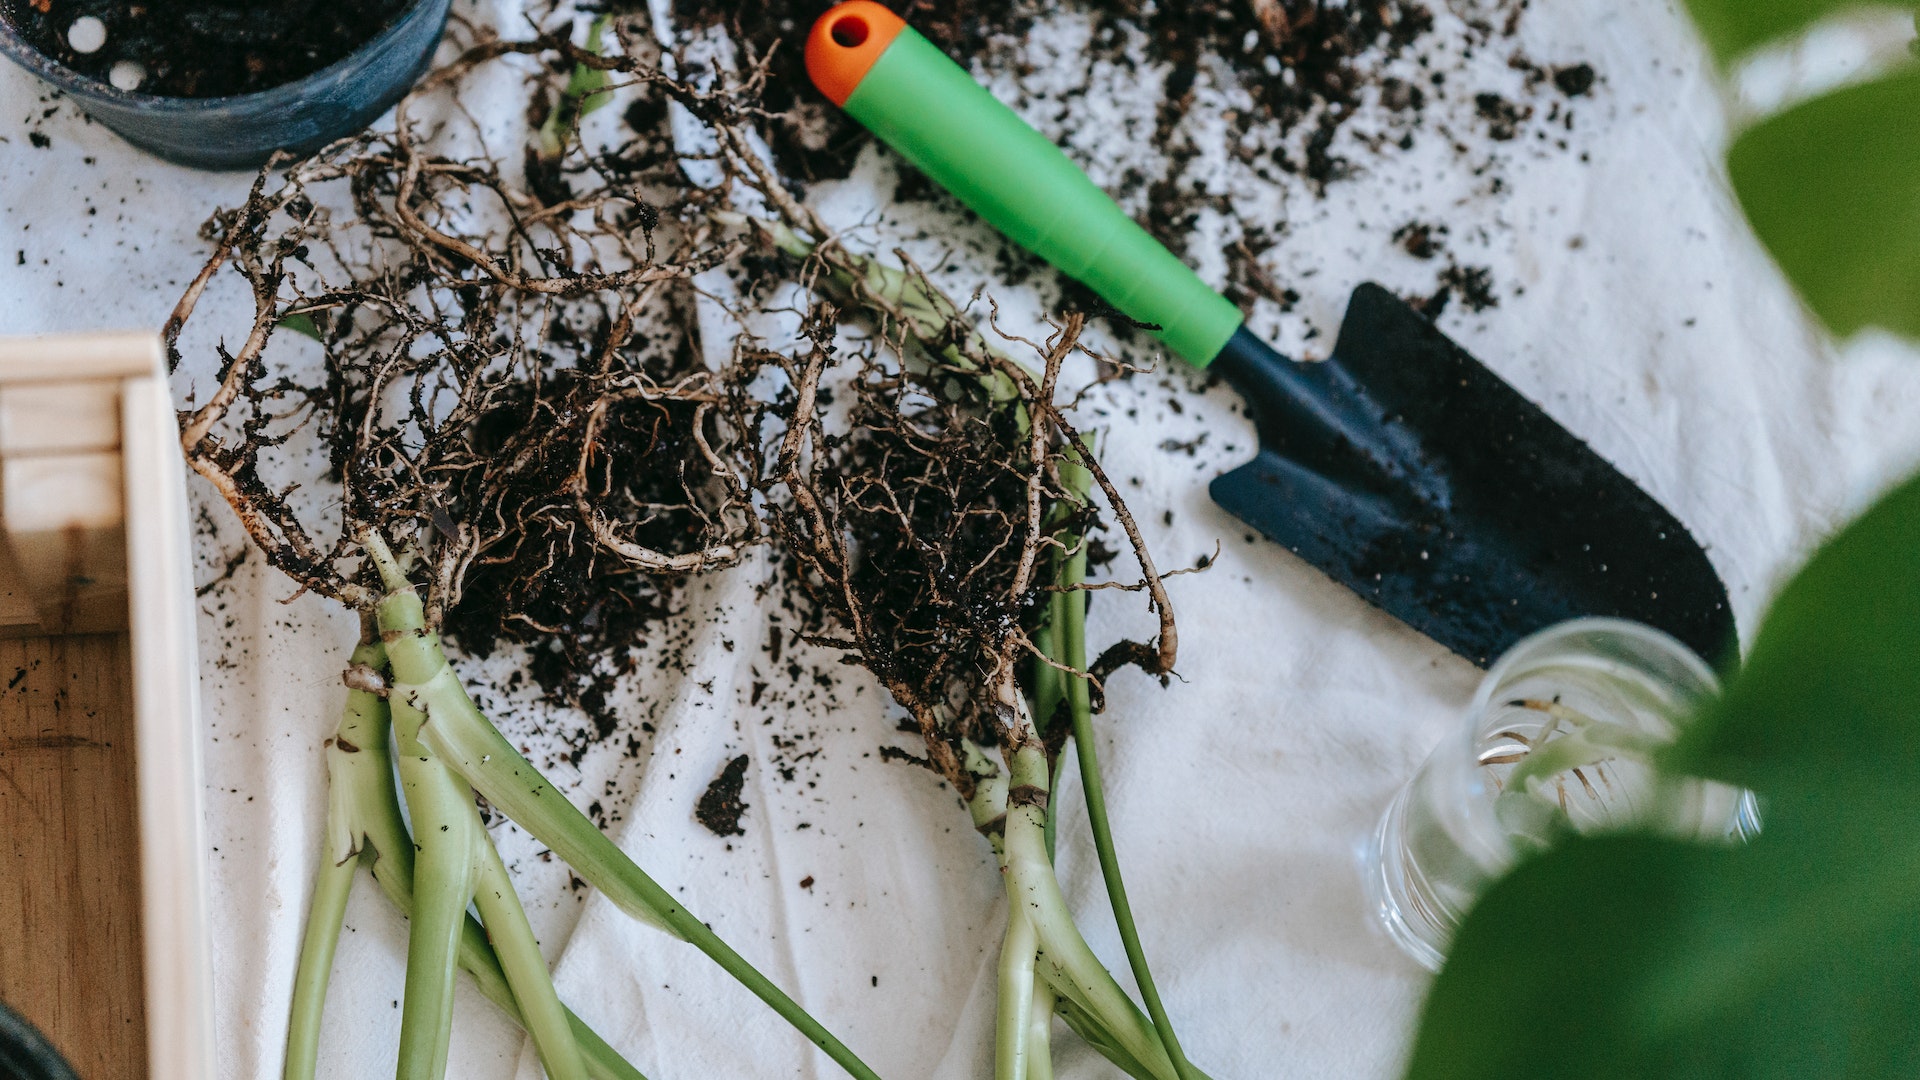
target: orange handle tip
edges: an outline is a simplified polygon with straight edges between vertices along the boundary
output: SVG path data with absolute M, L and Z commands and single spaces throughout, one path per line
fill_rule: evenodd
M 830 9 L 817 20 L 810 33 L 805 47 L 805 63 L 812 81 L 836 105 L 843 106 L 875 63 L 905 27 L 904 21 L 895 13 L 874 0 L 847 0 Z

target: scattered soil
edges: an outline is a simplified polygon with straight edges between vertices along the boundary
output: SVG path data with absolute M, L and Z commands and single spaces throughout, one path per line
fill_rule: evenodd
M 1419 221 L 1411 221 L 1394 230 L 1391 238 L 1405 253 L 1422 260 L 1439 260 L 1443 262 L 1436 289 L 1427 295 L 1406 297 L 1408 303 L 1430 320 L 1437 320 L 1456 298 L 1469 311 L 1476 313 L 1498 306 L 1490 267 L 1465 265 L 1457 261 L 1448 248 L 1449 226 Z
M 1147 35 L 1146 62 L 1171 67 L 1158 108 L 1158 140 L 1165 145 L 1193 102 L 1193 89 L 1204 58 L 1211 55 L 1228 63 L 1255 99 L 1256 109 L 1237 117 L 1242 129 L 1276 120 L 1286 132 L 1309 120 L 1316 127 L 1302 157 L 1281 156 L 1278 166 L 1322 183 L 1344 176 L 1347 164 L 1331 151 L 1333 140 L 1372 85 L 1385 85 L 1392 108 L 1419 110 L 1426 96 L 1417 85 L 1373 74 L 1381 65 L 1404 53 L 1434 26 L 1430 10 L 1416 0 L 1389 0 L 1333 6 L 1310 0 L 1203 0 L 1162 4 L 1147 0 L 1082 0 L 1073 6 L 1095 17 L 1093 47 L 1100 59 L 1133 68 L 1122 26 L 1136 27 Z M 771 74 L 766 93 L 768 109 L 781 115 L 769 125 L 770 143 L 785 174 L 804 181 L 845 177 L 871 136 L 820 97 L 805 73 L 801 49 L 805 35 L 825 6 L 815 0 L 676 0 L 676 23 L 684 28 L 724 25 L 756 56 L 768 56 Z M 894 0 L 889 5 L 963 66 L 971 66 L 1011 40 L 1024 39 L 1049 6 L 1023 0 Z M 1173 176 L 1191 155 L 1174 155 L 1173 172 L 1159 178 L 1137 177 L 1136 184 L 1158 185 L 1147 223 L 1162 241 L 1181 251 L 1188 211 Z
M 395 214 L 396 164 L 415 151 L 377 135 L 344 163 L 358 214 L 404 249 L 399 260 L 334 281 L 283 288 L 276 276 L 325 241 L 296 195 L 250 226 L 240 267 L 283 310 L 320 303 L 332 379 L 323 401 L 284 402 L 265 371 L 248 401 L 283 418 L 317 403 L 356 517 L 427 538 L 450 569 L 437 589 L 442 626 L 468 654 L 525 646 L 542 693 L 590 716 L 573 754 L 636 726 L 607 705 L 650 639 L 669 638 L 658 662 L 676 664 L 669 623 L 686 576 L 636 568 L 586 536 L 596 511 L 628 542 L 668 556 L 751 542 L 726 516 L 743 498 L 715 478 L 698 443 L 741 454 L 701 402 L 730 401 L 736 429 L 748 420 L 741 396 L 754 372 L 688 393 L 619 398 L 619 387 L 669 387 L 701 370 L 673 306 L 647 308 L 626 328 L 614 316 L 631 295 L 595 282 L 605 270 L 576 253 L 615 237 L 660 236 L 659 260 L 687 263 L 697 252 L 675 247 L 676 221 L 702 220 L 697 194 L 662 192 L 647 177 L 674 169 L 663 93 L 635 92 L 625 113 L 636 138 L 521 179 L 495 162 L 444 162 L 410 198 L 417 213 L 444 224 L 476 196 L 526 208 L 577 200 L 595 212 L 572 216 L 574 234 L 463 238 L 544 281 L 567 280 L 569 294 L 529 294 L 494 271 L 449 262 Z M 818 499 L 825 517 L 819 531 L 782 495 L 771 510 L 787 544 L 788 626 L 866 666 L 923 725 L 928 764 L 961 787 L 952 763 L 961 736 L 992 743 L 1000 727 L 983 689 L 1045 594 L 1037 580 L 1015 595 L 1016 538 L 1027 534 L 1028 448 L 1009 417 L 862 357 L 850 385 L 819 386 L 818 409 L 840 389 L 851 429 L 815 427 L 806 475 L 780 474 L 769 460 L 748 467 L 765 496 L 796 479 Z M 1564 100 L 1534 111 L 1535 91 L 1572 98 L 1592 91 L 1591 67 L 1543 68 L 1515 56 L 1527 76 L 1526 100 L 1382 72 L 1387 60 L 1417 53 L 1434 20 L 1412 0 L 1331 6 L 1305 0 L 1207 0 L 1191 5 L 1079 0 L 1097 23 L 1091 46 L 1103 60 L 1166 74 L 1154 138 L 1168 162 L 1163 176 L 1130 175 L 1125 182 L 1146 226 L 1179 252 L 1201 207 L 1233 211 L 1185 175 L 1199 153 L 1181 126 L 1196 102 L 1195 80 L 1227 68 L 1255 102 L 1228 122 L 1299 133 L 1257 162 L 1261 177 L 1294 174 L 1316 193 L 1351 176 L 1346 124 L 1375 103 L 1411 124 L 1443 94 L 1471 114 L 1481 147 L 1557 121 Z M 800 65 L 800 45 L 820 0 L 676 0 L 683 28 L 725 23 L 751 54 L 771 49 L 763 125 L 790 187 L 846 174 L 869 136 L 816 96 Z M 512 376 L 460 391 L 469 415 L 447 426 L 420 410 L 367 423 L 367 374 L 408 341 L 426 343 L 444 330 L 450 354 L 432 361 L 468 383 L 511 356 Z M 961 63 L 1002 64 L 1044 8 L 1027 0 L 910 1 L 895 6 Z M 1456 302 L 1476 312 L 1498 303 L 1490 269 L 1456 261 L 1444 222 L 1408 222 L 1392 238 L 1410 257 L 1433 261 L 1438 289 L 1415 302 L 1432 318 Z M 1260 266 L 1286 224 L 1242 222 L 1228 249 L 1229 296 L 1290 306 L 1300 298 Z M 699 802 L 696 817 L 718 836 L 738 835 L 747 756 L 730 760 Z M 791 694 L 832 692 L 832 675 L 784 662 L 776 626 L 750 692 L 757 707 L 781 671 Z M 270 561 L 305 584 L 336 596 L 353 582 L 325 579 L 305 553 L 268 546 Z M 549 49 L 530 114 L 537 120 L 572 59 Z M 794 743 L 761 766 L 791 783 L 809 753 Z M 790 280 L 792 269 L 734 253 L 746 279 Z M 813 425 L 789 393 L 759 420 Z M 895 198 L 943 199 L 909 169 Z M 422 312 L 411 299 L 422 286 L 440 289 L 445 308 Z M 1067 287 L 1064 307 L 1098 312 L 1097 300 Z M 830 351 L 832 316 L 816 317 L 815 349 Z M 580 473 L 591 512 L 562 497 Z M 767 355 L 797 385 L 798 354 Z M 256 449 L 279 430 L 279 420 L 244 434 Z M 425 369 L 405 373 L 417 389 L 443 377 Z M 244 473 L 263 506 L 278 496 Z M 351 550 L 319 541 L 316 559 Z M 425 430 L 419 449 L 396 432 Z
M 1511 45 L 1529 0 L 1487 0 L 1451 8 L 1461 19 L 1437 37 L 1433 0 L 1383 0 L 1335 5 L 1316 0 L 1066 0 L 888 0 L 892 7 L 963 66 L 1028 78 L 1050 59 L 1029 40 L 1041 20 L 1066 10 L 1090 19 L 1087 55 L 1092 64 L 1134 75 L 1131 85 L 1161 90 L 1139 107 L 1152 110 L 1158 166 L 1130 168 L 1109 189 L 1153 235 L 1177 254 L 1198 260 L 1212 255 L 1187 250 L 1203 214 L 1233 220 L 1224 238 L 1226 296 L 1245 310 L 1264 300 L 1282 313 L 1293 311 L 1301 294 L 1272 268 L 1270 253 L 1289 233 L 1289 222 L 1246 211 L 1195 170 L 1220 152 L 1213 123 L 1225 121 L 1224 152 L 1238 160 L 1229 169 L 1316 196 L 1364 171 L 1391 170 L 1393 156 L 1437 137 L 1454 147 L 1462 170 L 1487 176 L 1489 191 L 1501 190 L 1493 148 L 1539 143 L 1565 150 L 1573 119 L 1570 101 L 1590 95 L 1599 77 L 1590 64 L 1540 65 Z M 825 4 L 811 0 L 676 0 L 676 25 L 684 29 L 723 25 L 750 59 L 763 58 L 770 73 L 762 96 L 771 116 L 762 123 L 780 169 L 796 190 L 813 181 L 845 177 L 872 137 L 815 92 L 803 68 L 801 43 Z M 1099 312 L 1103 306 L 1078 284 L 1058 278 L 1023 253 L 1009 248 L 994 271 L 994 279 L 1018 285 L 1039 273 L 1056 294 L 1054 309 Z M 1499 290 L 1486 270 L 1442 265 L 1434 287 L 1436 315 L 1456 298 L 1469 307 L 1490 306 Z M 1476 85 L 1458 56 L 1511 49 L 1509 66 L 1526 75 L 1522 91 Z M 1087 89 L 1053 87 L 1033 102 L 1038 115 L 1070 115 Z M 904 168 L 893 200 L 948 200 L 916 171 Z M 1252 107 L 1219 108 L 1222 91 L 1250 97 Z M 1110 319 L 1107 327 L 1121 342 L 1134 338 L 1134 329 Z
M 413 0 L 99 0 L 0 0 L 0 14 L 42 53 L 81 73 L 105 82 L 114 64 L 130 60 L 145 69 L 140 91 L 168 96 L 196 98 L 217 97 L 263 90 L 310 74 L 338 61 L 391 24 Z M 90 53 L 79 52 L 69 43 L 69 29 L 83 16 L 97 19 L 106 26 L 106 44 Z
M 1402 226 L 1392 234 L 1392 239 L 1410 255 L 1423 260 L 1433 259 L 1442 249 L 1441 239 L 1449 230 L 1447 226 L 1415 221 Z
M 1415 304 L 1429 320 L 1437 320 L 1456 296 L 1467 310 L 1477 314 L 1498 305 L 1498 297 L 1494 294 L 1490 268 L 1482 266 L 1463 266 L 1456 263 L 1449 265 L 1442 271 L 1439 288 L 1427 298 Z
M 749 757 L 742 754 L 728 761 L 697 802 L 695 813 L 696 820 L 718 837 L 745 836 L 745 830 L 740 827 L 740 820 L 748 806 L 741 799 Z
M 1533 115 L 1532 107 L 1515 103 L 1495 93 L 1485 92 L 1475 95 L 1476 113 L 1488 126 L 1489 136 L 1496 141 L 1511 141 L 1518 135 L 1521 125 Z

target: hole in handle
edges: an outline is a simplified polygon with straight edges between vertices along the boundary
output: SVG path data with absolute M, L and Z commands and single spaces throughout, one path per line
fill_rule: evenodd
M 846 48 L 855 48 L 865 43 L 869 37 L 870 29 L 865 19 L 858 15 L 849 15 L 835 21 L 830 28 L 830 36 L 835 43 Z

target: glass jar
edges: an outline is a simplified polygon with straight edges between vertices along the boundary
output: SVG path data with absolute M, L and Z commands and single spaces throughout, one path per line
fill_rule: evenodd
M 1758 830 L 1752 795 L 1724 784 L 1660 774 L 1654 757 L 1699 705 L 1719 692 L 1716 678 L 1704 662 L 1669 635 L 1639 624 L 1613 619 L 1580 619 L 1550 627 L 1519 642 L 1488 670 L 1459 729 L 1442 742 L 1388 807 L 1368 846 L 1363 864 L 1370 904 L 1390 935 L 1411 957 L 1437 971 L 1453 931 L 1482 890 L 1525 854 L 1543 849 L 1560 836 L 1632 827 L 1651 828 L 1668 835 L 1722 841 L 1743 839 Z

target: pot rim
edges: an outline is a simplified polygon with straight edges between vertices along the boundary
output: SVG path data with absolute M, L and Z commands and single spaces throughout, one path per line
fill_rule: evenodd
M 6 1004 L 0 1001 L 0 1066 L 25 1067 L 36 1080 L 76 1080 L 71 1066 L 45 1035 Z
M 0 52 L 55 88 L 81 98 L 105 99 L 119 102 L 147 112 L 168 113 L 189 113 L 215 111 L 225 107 L 271 103 L 276 99 L 299 100 L 309 88 L 336 79 L 361 57 L 398 37 L 420 11 L 435 4 L 439 0 L 414 0 L 382 30 L 333 63 L 293 80 L 248 93 L 211 97 L 185 97 L 121 90 L 110 83 L 80 73 L 39 50 L 19 33 L 10 19 L 0 15 Z

